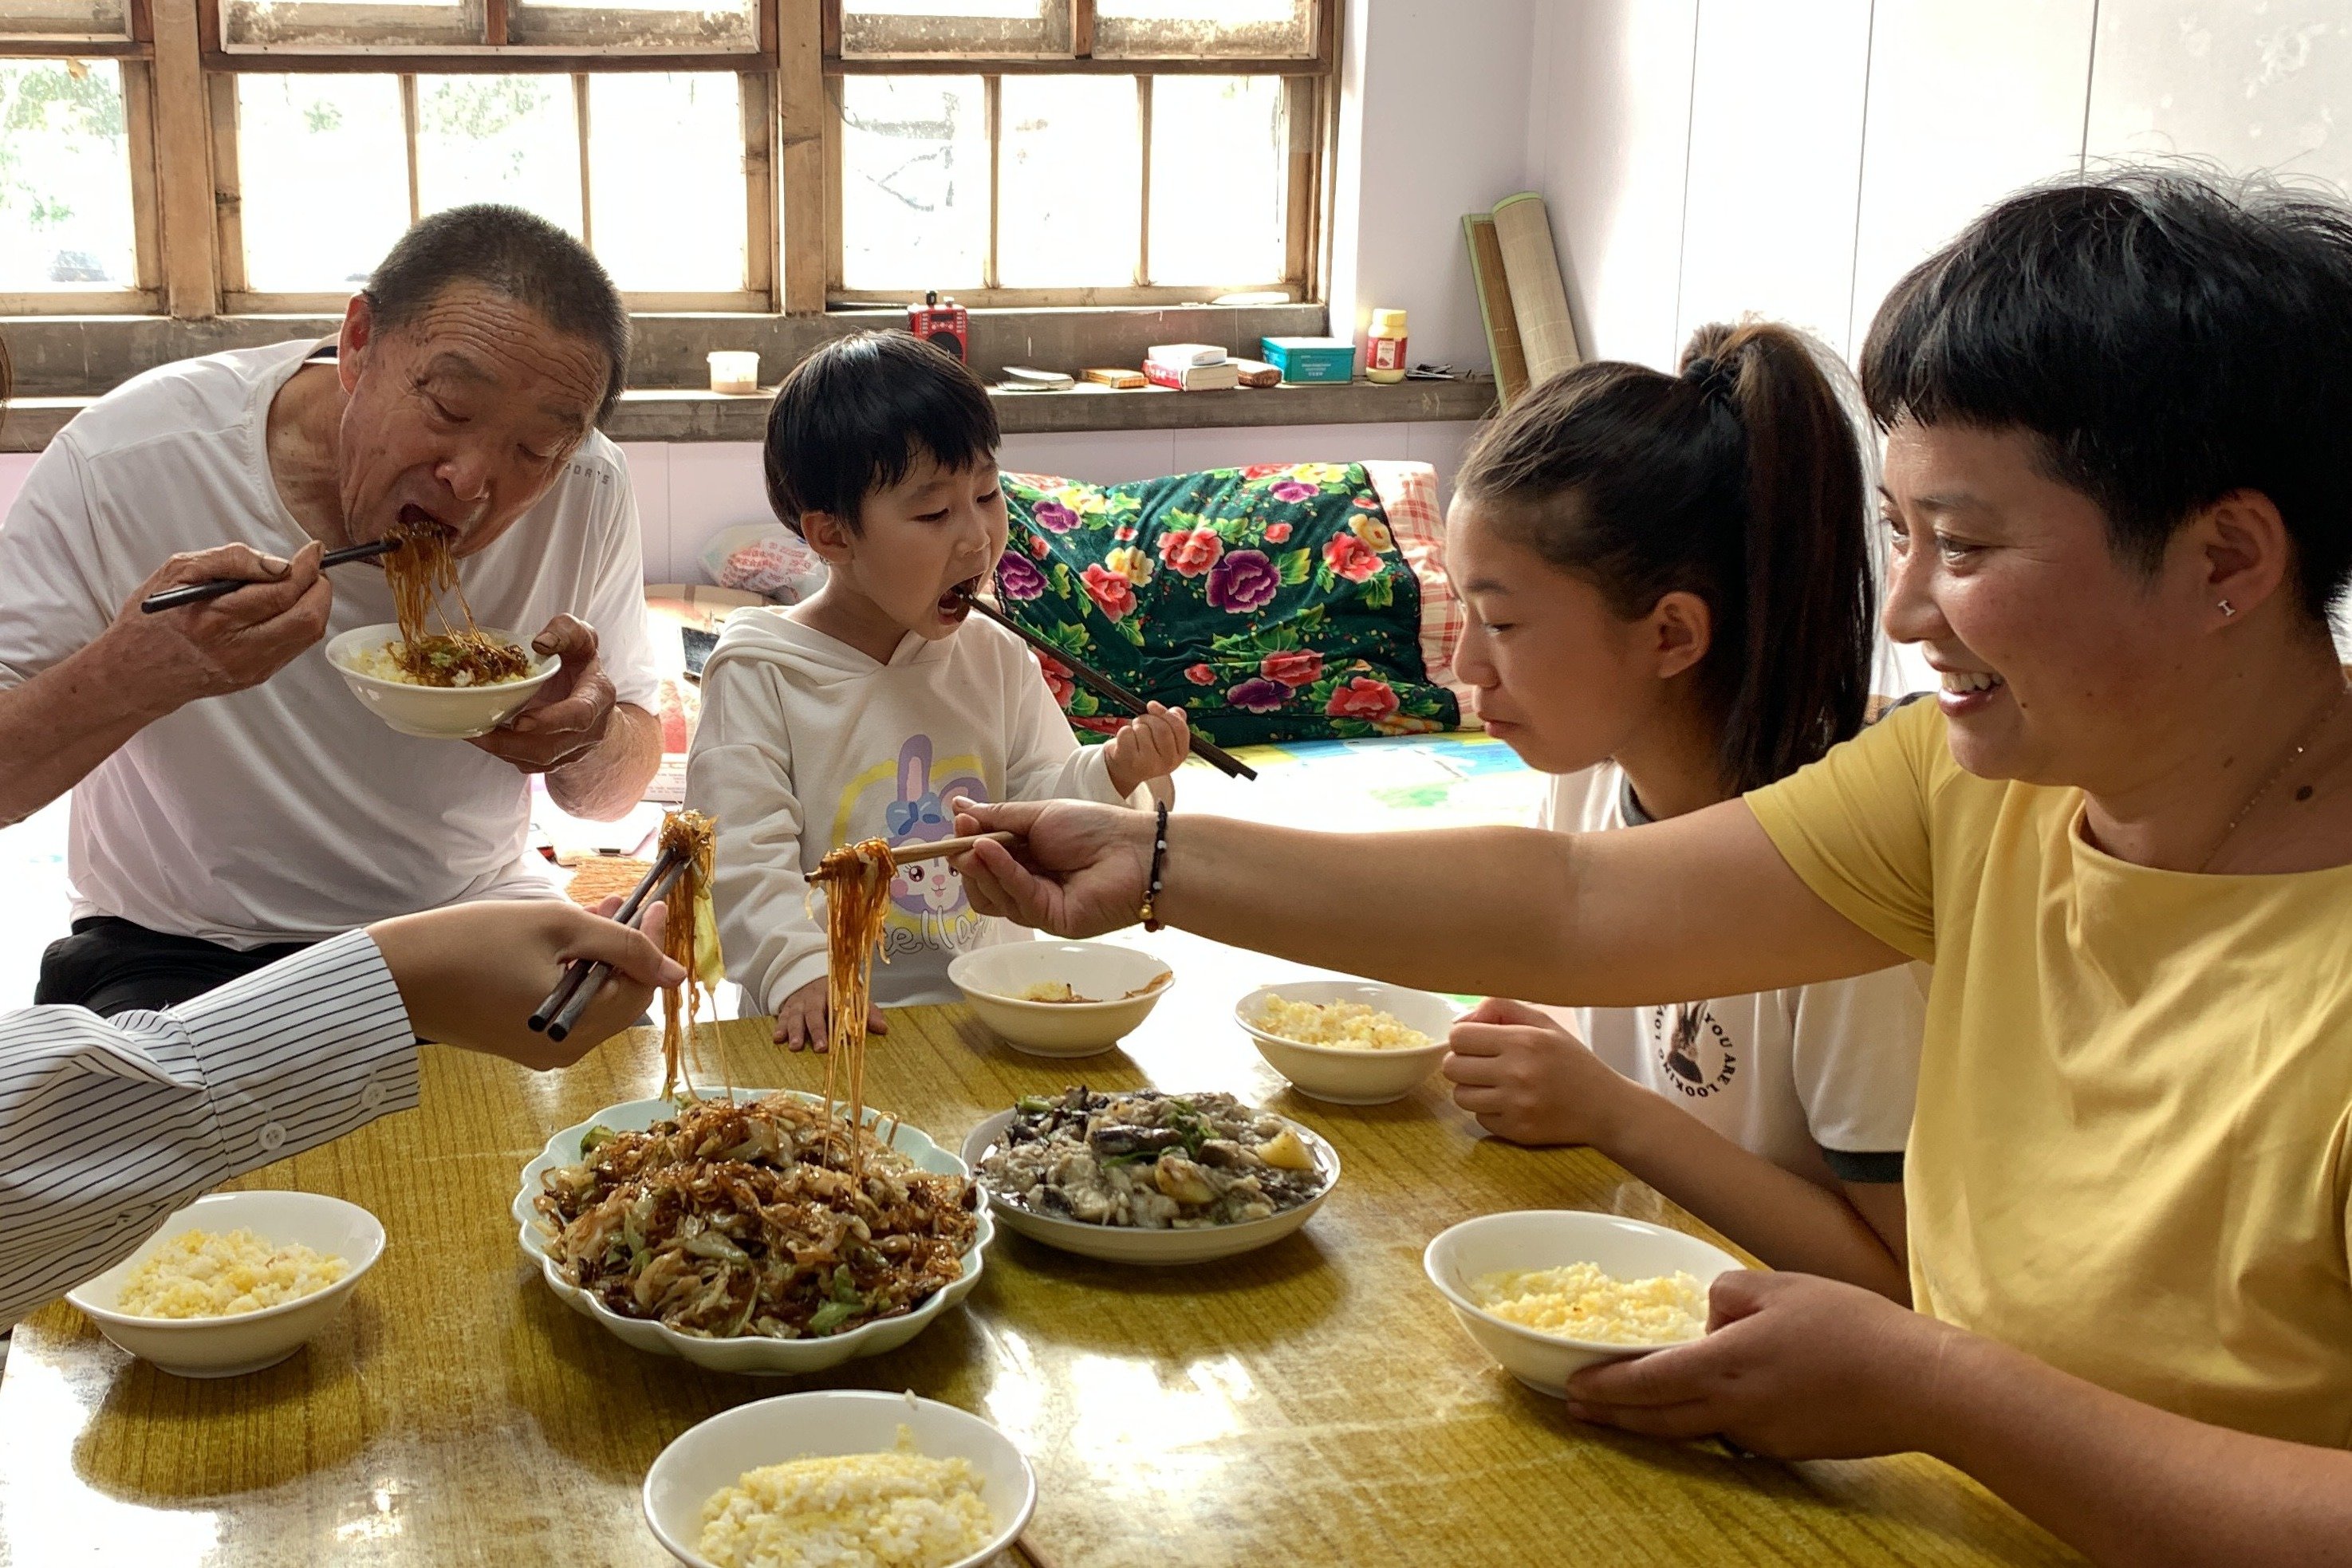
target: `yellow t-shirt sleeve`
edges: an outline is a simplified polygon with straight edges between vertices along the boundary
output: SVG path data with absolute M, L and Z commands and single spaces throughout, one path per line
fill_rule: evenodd
M 1941 762 L 1948 760 L 1941 715 L 1930 701 L 1911 702 L 1803 769 L 1743 797 L 1781 856 L 1811 889 L 1858 927 L 1912 958 L 1932 962 L 1935 957 L 1931 798 Z

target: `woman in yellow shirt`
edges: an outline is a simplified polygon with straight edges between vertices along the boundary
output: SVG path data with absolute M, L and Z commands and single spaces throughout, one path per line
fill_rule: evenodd
M 2352 699 L 2326 618 L 2352 567 L 2352 212 L 2316 196 L 2147 172 L 2028 193 L 2000 205 L 1897 286 L 1864 348 L 1864 388 L 1888 438 L 1883 493 L 1895 554 L 1885 624 L 1943 672 L 1937 707 L 1915 706 L 1776 785 L 1654 826 L 1561 838 L 1503 829 L 1362 838 L 1178 817 L 1157 854 L 1150 817 L 1066 803 L 978 808 L 961 820 L 1026 836 L 1020 858 L 990 843 L 964 859 L 974 904 L 1073 936 L 1127 924 L 1157 879 L 1156 915 L 1215 938 L 1419 985 L 1625 1006 L 1831 980 L 1917 958 L 1936 963 L 1906 1175 L 1915 1314 L 1854 1288 L 1796 1275 L 1729 1275 L 1714 1289 L 1712 1332 L 1697 1344 L 1580 1373 L 1568 1390 L 1575 1415 L 1665 1436 L 1712 1433 L 1790 1458 L 1924 1449 L 1961 1467 L 2071 1542 L 2105 1562 L 2319 1563 L 2352 1557 Z

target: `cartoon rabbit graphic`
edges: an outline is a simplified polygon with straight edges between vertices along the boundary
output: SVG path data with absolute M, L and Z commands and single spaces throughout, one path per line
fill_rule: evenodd
M 984 782 L 967 773 L 948 781 L 943 788 L 931 787 L 933 744 L 929 735 L 916 734 L 905 741 L 897 762 L 897 799 L 885 807 L 885 826 L 892 847 L 935 842 L 953 837 L 952 814 L 945 800 L 957 795 L 986 800 Z M 924 860 L 899 868 L 891 889 L 895 907 L 916 919 L 924 937 L 951 947 L 961 921 L 955 918 L 969 908 L 961 878 L 943 860 Z

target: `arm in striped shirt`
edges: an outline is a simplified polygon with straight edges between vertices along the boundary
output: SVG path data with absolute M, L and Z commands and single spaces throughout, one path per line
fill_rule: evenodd
M 37 1007 L 0 1016 L 0 1327 L 127 1257 L 172 1211 L 236 1174 L 308 1149 L 417 1101 L 416 1048 L 406 1006 L 373 939 L 364 931 L 347 933 L 164 1013 L 130 1013 L 107 1021 L 79 1008 Z

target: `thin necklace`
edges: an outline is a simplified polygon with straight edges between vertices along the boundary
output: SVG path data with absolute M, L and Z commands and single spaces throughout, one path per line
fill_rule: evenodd
M 2302 733 L 2289 754 L 2246 799 L 2197 868 L 2200 875 L 2208 869 L 2254 808 L 2306 752 L 2322 730 L 2341 709 L 2343 697 L 2352 690 L 2352 685 L 2340 686 L 2335 696 Z

